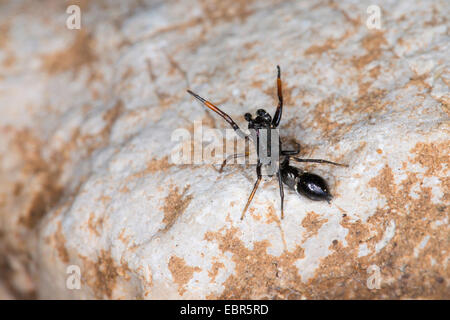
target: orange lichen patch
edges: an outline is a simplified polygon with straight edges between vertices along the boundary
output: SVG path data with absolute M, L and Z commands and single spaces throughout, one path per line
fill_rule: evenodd
M 192 199 L 192 195 L 186 196 L 186 193 L 189 188 L 189 184 L 184 188 L 183 192 L 179 193 L 178 187 L 171 186 L 169 193 L 165 199 L 164 206 L 162 209 L 164 213 L 163 223 L 165 224 L 163 231 L 167 231 L 175 222 L 179 217 L 185 210 L 189 204 Z
M 351 119 L 355 117 L 355 115 L 367 114 L 368 119 L 369 118 L 384 111 L 389 102 L 384 100 L 384 99 L 388 93 L 387 90 L 376 89 L 360 96 L 355 100 L 353 100 L 341 97 L 331 96 L 319 102 L 311 111 L 313 118 L 309 120 L 305 119 L 305 125 L 321 129 L 326 137 L 332 140 L 336 139 L 346 133 L 353 128 L 354 122 L 348 122 L 344 124 L 336 120 L 332 120 L 330 116 L 331 112 L 333 106 L 341 104 L 337 111 L 344 114 Z
M 449 275 L 445 266 L 448 254 L 445 249 L 449 247 L 448 226 L 444 224 L 436 225 L 432 221 L 441 221 L 448 216 L 448 207 L 444 202 L 435 204 L 431 200 L 431 187 L 424 187 L 421 183 L 424 178 L 434 176 L 440 179 L 440 186 L 444 193 L 448 193 L 450 181 L 444 171 L 450 167 L 449 151 L 450 147 L 447 143 L 435 144 L 418 143 L 411 151 L 414 155 L 409 162 L 422 164 L 427 170 L 424 175 L 406 171 L 407 178 L 400 183 L 396 184 L 393 171 L 389 166 L 385 166 L 378 175 L 370 181 L 369 186 L 377 189 L 386 199 L 386 205 L 377 209 L 375 213 L 364 222 L 360 220 L 353 221 L 344 213 L 341 225 L 348 230 L 345 247 L 338 239 L 330 242 L 329 248 L 332 253 L 321 260 L 320 265 L 307 283 L 303 283 L 298 275 L 294 261 L 303 257 L 303 250 L 297 246 L 297 254 L 286 252 L 277 257 L 267 254 L 268 241 L 255 242 L 251 251 L 237 236 L 238 229 L 234 228 L 226 231 L 208 232 L 205 236 L 206 241 L 216 241 L 222 253 L 231 252 L 233 261 L 236 265 L 235 273 L 224 283 L 225 289 L 219 297 L 211 295 L 207 298 L 235 299 L 267 297 L 272 298 L 347 299 L 352 298 L 450 298 L 448 287 Z M 369 289 L 367 282 L 371 274 L 367 272 L 372 265 L 379 266 L 381 274 L 381 289 Z M 318 218 L 314 214 L 301 223 L 314 234 L 324 222 L 313 223 Z M 410 196 L 411 187 L 420 184 L 419 198 Z M 425 247 L 418 251 L 417 249 L 425 237 L 430 237 Z M 387 241 L 383 243 L 390 226 L 396 226 Z M 360 245 L 367 246 L 367 253 L 360 256 Z M 448 197 L 443 196 L 443 201 L 449 201 Z
M 231 0 L 224 1 L 216 0 L 211 1 L 209 0 L 201 0 L 200 4 L 203 9 L 204 13 L 204 18 L 211 22 L 213 24 L 217 23 L 222 20 L 226 20 L 227 21 L 231 20 L 238 19 L 243 23 L 249 15 L 254 11 L 249 8 L 253 1 L 237 0 L 239 1 Z
M 269 204 L 271 205 L 267 208 L 267 222 L 265 223 L 271 223 L 275 222 L 280 231 L 281 235 L 281 239 L 283 243 L 285 249 L 287 248 L 287 244 L 285 239 L 285 235 L 281 224 L 281 209 L 279 213 L 277 213 L 273 204 Z M 253 217 L 257 217 L 259 215 L 252 214 Z M 255 220 L 259 220 L 258 218 Z
M 335 39 L 331 38 L 328 38 L 323 45 L 313 45 L 310 47 L 305 51 L 305 55 L 317 54 L 321 54 L 330 50 L 335 49 L 337 45 Z
M 286 81 L 283 81 L 283 74 L 281 75 L 282 79 L 282 86 L 283 102 L 283 106 L 286 107 L 290 107 L 294 106 L 295 97 L 293 97 L 292 92 L 294 88 L 286 85 Z M 268 88 L 264 91 L 268 96 L 273 97 L 274 101 L 273 103 L 274 107 L 276 107 L 278 103 L 277 88 L 275 84 L 275 78 L 274 80 L 274 84 L 272 85 L 268 85 Z
M 90 65 L 98 59 L 95 54 L 94 45 L 95 43 L 91 35 L 83 29 L 76 32 L 76 36 L 72 44 L 67 48 L 60 51 L 42 56 L 42 66 L 45 71 L 50 74 L 54 74 L 71 70 L 77 72 L 82 66 Z
M 102 203 L 103 205 L 107 205 L 111 200 L 112 198 L 109 196 L 102 195 L 95 200 L 98 201 Z
M 208 271 L 208 275 L 211 279 L 211 282 L 214 282 L 217 275 L 219 271 L 219 269 L 224 268 L 225 268 L 225 266 L 222 262 L 216 261 L 212 264 L 211 270 Z
M 72 152 L 83 150 L 93 151 L 96 146 L 100 146 L 107 141 L 115 116 L 114 112 L 106 112 L 105 119 L 108 123 L 103 131 L 104 136 L 96 137 L 100 139 L 85 139 L 78 133 L 77 139 L 72 139 L 60 149 L 46 149 L 46 144 L 38 138 L 38 134 L 29 129 L 17 130 L 11 127 L 2 127 L 0 130 L 9 144 L 9 150 L 18 161 L 14 173 L 0 172 L 0 177 L 3 181 L 2 185 L 8 184 L 6 201 L 2 201 L 0 211 L 18 212 L 7 226 L 16 221 L 19 223 L 19 232 L 23 235 L 19 242 L 17 237 L 7 237 L 16 240 L 10 243 L 4 242 L 9 248 L 10 252 L 19 252 L 21 253 L 9 253 L 15 256 L 26 266 L 31 264 L 28 258 L 23 259 L 22 256 L 27 257 L 25 245 L 28 236 L 33 237 L 35 233 L 28 233 L 21 228 L 33 229 L 37 227 L 44 216 L 59 203 L 63 196 L 64 186 L 60 184 L 60 176 L 66 162 L 71 160 Z M 70 259 L 64 244 L 64 235 L 60 228 L 50 239 L 55 251 L 64 263 Z M 79 187 L 74 187 L 73 194 L 78 193 Z M 3 230 L 4 225 L 0 223 L 0 234 Z M 44 157 L 44 150 L 48 151 L 48 156 Z M 0 217 L 7 215 L 1 212 Z M 119 103 L 116 110 L 121 108 Z M 53 215 L 58 215 L 56 210 Z
M 346 104 L 342 111 L 350 115 L 355 113 L 355 110 L 359 114 L 364 113 L 369 114 L 373 114 L 378 113 L 383 111 L 385 107 L 390 103 L 383 100 L 388 93 L 388 90 L 376 89 L 357 97 L 359 98 L 356 101 Z
M 86 282 L 88 286 L 92 289 L 97 299 L 107 298 L 109 299 L 113 298 L 113 291 L 119 278 L 126 280 L 130 280 L 129 272 L 131 272 L 126 262 L 121 261 L 121 265 L 117 265 L 110 252 L 111 251 L 101 250 L 96 261 L 94 262 L 83 256 L 79 256 L 83 260 L 82 281 Z
M 59 155 L 64 159 L 70 159 L 71 153 L 76 150 L 81 153 L 80 149 L 85 151 L 87 156 L 91 155 L 96 149 L 103 147 L 107 143 L 111 133 L 113 126 L 118 119 L 122 114 L 125 108 L 122 101 L 118 100 L 116 104 L 111 108 L 105 111 L 103 115 L 103 119 L 105 124 L 101 131 L 95 134 L 87 134 L 83 135 L 79 127 L 73 131 L 73 132 L 70 140 L 60 152 Z
M 265 82 L 260 80 L 254 80 L 250 85 L 255 88 L 261 89 L 264 84 L 265 86 Z
M 172 256 L 169 261 L 168 266 L 169 270 L 170 270 L 175 283 L 179 285 L 178 291 L 180 295 L 183 295 L 186 290 L 185 287 L 188 282 L 192 279 L 194 272 L 200 272 L 202 268 L 196 267 L 188 266 L 184 259 L 176 256 Z
M 378 148 L 376 151 L 378 154 L 382 154 L 384 152 L 382 150 Z
M 360 145 L 351 151 L 355 154 L 359 154 L 357 155 L 361 154 L 362 151 L 366 148 L 367 144 L 367 142 L 366 141 L 362 141 L 358 144 Z
M 369 90 L 373 82 L 374 81 L 363 81 L 364 77 L 367 75 L 364 71 L 363 73 L 359 73 L 357 74 L 357 78 L 359 89 L 358 96 L 360 100 L 362 98 L 369 94 L 372 94 L 372 92 L 369 92 Z M 374 79 L 375 80 L 377 79 L 381 71 L 381 67 L 382 66 L 378 65 L 377 66 L 370 69 L 368 73 L 370 77 Z M 377 92 L 377 89 L 373 91 Z
M 306 235 L 305 240 L 318 234 L 319 229 L 323 226 L 322 225 L 328 221 L 328 219 L 324 219 L 318 214 L 312 211 L 307 213 L 306 217 L 302 220 L 302 224 L 301 222 L 302 227 L 306 229 Z
M 368 91 L 372 84 L 371 80 L 366 82 L 359 82 L 358 91 L 358 96 L 364 96 Z
M 348 217 L 343 219 L 342 225 L 349 230 L 346 240 L 348 244 L 346 248 L 341 247 L 323 260 L 315 276 L 308 284 L 316 289 L 312 298 L 433 298 L 450 299 L 448 287 L 448 271 L 444 265 L 448 255 L 443 248 L 448 248 L 449 244 L 447 225 L 433 227 L 432 221 L 442 220 L 447 216 L 448 208 L 444 203 L 438 204 L 431 203 L 431 188 L 422 186 L 421 179 L 415 172 L 406 172 L 407 178 L 397 185 L 394 180 L 394 174 L 390 166 L 385 166 L 377 177 L 373 178 L 369 185 L 377 189 L 387 200 L 386 206 L 378 208 L 375 214 L 369 218 L 365 224 L 360 221 L 350 222 Z M 449 144 L 427 144 L 419 143 L 411 150 L 416 156 L 409 162 L 422 164 L 428 168 L 425 176 L 442 176 L 441 169 L 449 167 Z M 382 281 L 380 290 L 369 290 L 366 284 L 369 276 L 367 270 L 373 264 L 380 268 Z M 376 252 L 376 245 L 381 239 L 390 221 L 395 222 L 395 232 L 392 238 L 383 248 Z M 358 257 L 358 248 L 361 243 L 367 243 L 371 253 L 366 256 Z M 426 236 L 430 237 L 425 249 L 415 255 L 415 250 Z M 412 187 L 418 183 L 421 185 L 418 199 L 409 195 Z M 448 190 L 448 181 L 442 181 L 441 187 Z
M 106 124 L 102 130 L 99 134 L 100 136 L 104 138 L 108 138 L 110 135 L 112 128 L 112 127 L 119 117 L 123 112 L 125 108 L 122 100 L 118 100 L 114 106 L 106 111 L 103 116 L 103 119 Z
M 101 231 L 103 228 L 103 224 L 104 220 L 103 217 L 101 217 L 97 219 L 95 219 L 95 214 L 92 212 L 91 211 L 88 221 L 88 226 L 89 230 L 95 234 L 96 236 L 100 237 L 101 233 Z
M 133 77 L 133 76 L 135 72 L 133 67 L 132 66 L 128 66 L 121 76 L 121 80 L 124 81 L 132 77 Z
M 370 32 L 362 41 L 362 46 L 366 49 L 367 53 L 360 57 L 356 57 L 352 59 L 353 64 L 357 69 L 361 69 L 371 62 L 380 58 L 382 54 L 382 46 L 387 45 L 387 41 L 384 37 L 384 33 L 380 31 Z
M 412 77 L 408 83 L 406 83 L 405 88 L 407 88 L 410 86 L 414 86 L 418 88 L 425 89 L 426 91 L 430 91 L 432 88 L 429 84 L 424 81 L 430 76 L 428 75 L 430 74 L 426 73 L 421 75 L 416 75 Z
M 285 289 L 299 286 L 295 283 L 301 283 L 301 279 L 297 274 L 297 269 L 294 264 L 295 261 L 304 257 L 303 249 L 300 246 L 291 252 L 286 251 L 278 257 L 268 254 L 267 249 L 271 244 L 266 240 L 253 243 L 253 249 L 248 249 L 242 241 L 237 236 L 238 228 L 232 228 L 223 232 L 207 232 L 205 235 L 205 240 L 210 241 L 215 241 L 223 253 L 229 252 L 233 254 L 232 260 L 235 264 L 235 274 L 229 276 L 224 285 L 225 289 L 219 297 L 211 295 L 206 298 L 212 299 L 216 298 L 223 299 L 244 299 L 268 297 L 281 298 L 286 298 L 290 295 L 286 291 L 294 291 L 296 290 Z M 296 292 L 294 295 L 300 297 Z
M 118 239 L 122 241 L 122 244 L 123 242 L 126 246 L 129 243 L 130 237 L 129 235 L 125 236 L 126 229 L 124 228 L 123 228 L 120 233 L 118 237 Z
M 124 186 L 120 189 L 119 188 L 119 192 L 123 193 L 127 193 L 131 191 L 130 190 L 126 185 Z
M 154 93 L 158 99 L 160 105 L 165 106 L 169 106 L 170 102 L 169 104 L 170 97 L 167 93 L 163 92 L 158 88 L 156 84 L 157 82 L 157 74 L 154 72 L 151 60 L 147 59 L 146 61 L 147 69 L 149 75 L 150 81 L 154 84 L 153 89 Z

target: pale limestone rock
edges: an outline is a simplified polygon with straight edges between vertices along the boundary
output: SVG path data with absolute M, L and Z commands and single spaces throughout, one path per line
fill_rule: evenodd
M 0 285 L 0 297 L 143 299 L 232 298 L 450 298 L 448 267 L 449 137 L 449 48 L 448 25 L 449 7 L 446 1 L 387 1 L 381 5 L 381 30 L 369 30 L 366 25 L 368 1 L 313 2 L 281 1 L 187 1 L 177 2 L 107 1 L 80 1 L 82 16 L 81 30 L 66 29 L 66 4 L 55 0 L 42 3 L 14 1 L 0 4 L 0 110 Z M 306 166 L 328 180 L 335 198 L 332 203 L 313 202 L 285 189 L 285 218 L 280 220 L 277 181 L 265 178 L 243 222 L 238 219 L 256 178 L 254 169 L 231 165 L 221 175 L 210 165 L 174 165 L 169 158 L 178 143 L 169 139 L 176 128 L 194 129 L 194 121 L 202 120 L 206 128 L 227 128 L 226 123 L 193 100 L 185 91 L 188 87 L 218 104 L 244 128 L 243 114 L 263 107 L 273 112 L 276 106 L 275 65 L 281 64 L 285 104 L 281 126 L 281 136 L 302 143 L 302 156 L 330 159 L 350 164 L 349 168 Z M 77 266 L 81 273 L 80 290 L 70 290 L 68 267 Z M 366 285 L 378 269 L 380 273 L 380 290 Z

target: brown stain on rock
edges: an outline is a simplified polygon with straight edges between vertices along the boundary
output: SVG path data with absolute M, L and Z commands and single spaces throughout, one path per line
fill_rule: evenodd
M 186 291 L 185 287 L 188 282 L 192 279 L 194 272 L 200 272 L 202 268 L 196 267 L 188 266 L 184 259 L 176 256 L 172 256 L 169 261 L 168 266 L 173 278 L 175 283 L 179 285 L 178 291 L 180 295 L 183 295 Z
M 76 35 L 74 40 L 68 48 L 42 56 L 42 69 L 51 75 L 67 71 L 72 71 L 77 72 L 81 67 L 90 65 L 98 59 L 95 53 L 95 42 L 92 35 L 83 29 L 78 30 L 80 31 L 76 31 Z
M 0 49 L 2 49 L 6 48 L 10 40 L 10 24 L 8 23 L 3 23 L 1 24 L 0 25 L 0 34 L 2 35 L 0 38 Z
M 330 50 L 335 49 L 337 45 L 335 40 L 332 38 L 328 38 L 323 45 L 313 45 L 308 48 L 305 52 L 305 55 L 320 54 L 321 54 Z
M 280 232 L 282 242 L 285 249 L 285 251 L 287 247 L 287 243 L 286 243 L 284 230 L 282 229 L 281 218 L 281 208 L 279 212 L 276 212 L 275 208 L 273 204 L 269 204 L 271 205 L 267 208 L 267 216 L 266 214 L 267 219 L 266 223 L 271 223 L 275 222 Z M 256 217 L 258 216 L 254 214 L 253 213 L 252 217 Z M 256 218 L 256 221 L 260 219 Z
M 90 156 L 96 150 L 104 146 L 108 143 L 113 127 L 125 110 L 122 100 L 118 100 L 112 107 L 104 111 L 103 112 L 102 117 L 104 124 L 101 130 L 95 134 L 84 134 L 81 132 L 81 128 L 77 128 L 73 131 L 69 142 L 65 145 L 63 149 L 59 151 L 59 156 L 66 160 L 70 160 L 71 153 L 77 150 L 81 154 L 85 156 Z
M 92 232 L 98 237 L 102 236 L 101 235 L 101 232 L 103 228 L 104 217 L 100 217 L 97 219 L 95 219 L 95 213 L 93 212 L 91 212 L 87 223 L 88 227 L 88 229 Z
M 142 178 L 148 175 L 149 174 L 153 174 L 157 172 L 164 172 L 173 166 L 173 164 L 169 163 L 169 159 L 168 156 L 166 156 L 160 159 L 153 159 L 148 162 L 146 168 L 143 170 L 133 174 L 126 179 L 126 182 L 129 182 L 130 180 Z
M 69 254 L 67 249 L 65 245 L 66 239 L 63 233 L 61 223 L 58 223 L 58 228 L 55 234 L 54 243 L 57 250 L 59 256 L 62 262 L 67 263 L 69 262 Z
M 216 261 L 212 264 L 211 270 L 208 271 L 208 275 L 211 279 L 211 282 L 214 282 L 216 277 L 218 273 L 221 268 L 225 268 L 225 266 L 222 262 Z
M 352 63 L 357 69 L 361 69 L 373 61 L 379 59 L 381 56 L 383 51 L 382 46 L 387 45 L 387 41 L 384 37 L 384 33 L 380 31 L 371 31 L 367 36 L 362 39 L 362 46 L 366 49 L 367 53 L 362 56 L 353 58 Z
M 317 128 L 321 130 L 326 138 L 331 140 L 331 142 L 337 142 L 341 136 L 348 132 L 354 127 L 355 121 L 361 121 L 360 114 L 367 114 L 367 120 L 370 120 L 371 118 L 383 113 L 390 102 L 385 100 L 388 90 L 375 89 L 371 91 L 367 92 L 360 87 L 361 96 L 354 100 L 333 95 L 322 100 L 311 109 L 312 118 L 304 120 L 304 125 Z M 335 106 L 334 118 L 332 112 L 333 108 Z M 345 116 L 345 122 L 340 120 L 342 118 L 343 120 Z M 354 121 L 350 119 L 355 119 Z
M 42 150 L 43 142 L 32 134 L 31 130 L 25 129 L 17 132 L 12 141 L 12 145 L 13 151 L 18 153 L 21 157 L 23 166 L 21 171 L 24 177 L 29 177 L 28 182 L 33 181 L 33 184 L 17 182 L 13 192 L 18 201 L 25 203 L 23 207 L 23 211 L 20 215 L 19 222 L 27 228 L 34 228 L 45 214 L 62 196 L 62 187 L 57 183 L 60 175 L 60 164 L 56 161 L 52 163 L 47 161 L 42 155 L 41 150 Z
M 179 189 L 180 188 L 172 186 L 165 200 L 164 205 L 162 209 L 164 213 L 164 217 L 162 222 L 166 225 L 163 230 L 165 232 L 170 229 L 187 207 L 192 199 L 192 195 L 185 195 L 189 188 L 189 185 L 187 185 L 180 194 Z

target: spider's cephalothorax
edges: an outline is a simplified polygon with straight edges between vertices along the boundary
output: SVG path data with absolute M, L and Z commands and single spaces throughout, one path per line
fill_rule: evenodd
M 281 201 L 281 218 L 284 218 L 283 202 L 284 198 L 283 183 L 296 192 L 312 200 L 321 201 L 331 201 L 332 197 L 326 182 L 322 177 L 299 169 L 290 165 L 289 160 L 300 162 L 325 163 L 334 165 L 345 166 L 345 165 L 321 159 L 304 159 L 295 157 L 300 151 L 299 145 L 293 150 L 283 150 L 282 146 L 280 141 L 277 163 L 281 163 L 277 169 L 277 175 L 279 184 Z M 277 82 L 278 104 L 275 114 L 271 117 L 264 109 L 257 110 L 255 118 L 248 112 L 243 116 L 248 123 L 248 129 L 250 129 L 256 134 L 244 133 L 234 121 L 225 113 L 213 104 L 188 89 L 188 92 L 203 103 L 207 107 L 221 116 L 224 120 L 228 122 L 239 136 L 247 140 L 253 140 L 257 147 L 260 141 L 260 134 L 261 130 L 267 130 L 270 135 L 270 129 L 276 129 L 281 121 L 283 102 L 280 73 L 280 67 L 277 65 Z M 262 178 L 261 169 L 262 163 L 258 152 L 258 161 L 256 167 L 257 179 L 241 216 L 242 220 L 252 200 Z M 228 160 L 234 158 L 248 156 L 248 154 L 234 154 L 225 159 L 220 169 L 221 172 Z M 271 150 L 270 144 L 267 144 L 267 151 L 270 156 Z

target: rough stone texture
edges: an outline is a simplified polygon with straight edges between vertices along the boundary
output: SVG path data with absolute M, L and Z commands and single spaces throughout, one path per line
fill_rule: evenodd
M 82 30 L 70 30 L 65 27 L 67 2 L 55 1 L 2 1 L 0 13 L 0 298 L 103 298 L 107 299 L 222 298 L 332 299 L 353 298 L 450 298 L 449 249 L 449 70 L 448 1 L 382 1 L 382 29 L 377 31 L 366 28 L 368 1 L 79 1 L 82 13 Z M 205 127 L 226 128 L 226 124 L 193 100 L 184 90 L 188 87 L 218 103 L 242 126 L 244 112 L 255 112 L 260 106 L 275 110 L 275 65 L 281 64 L 285 99 L 281 136 L 302 143 L 302 156 L 321 157 L 350 164 L 349 168 L 307 165 L 329 181 L 335 198 L 331 204 L 313 202 L 286 191 L 284 221 L 279 218 L 279 198 L 276 180 L 264 180 L 244 221 L 238 220 L 255 178 L 254 169 L 232 165 L 220 176 L 211 165 L 173 165 L 169 155 L 178 143 L 169 140 L 174 128 L 193 128 L 193 120 L 202 120 Z M 79 265 L 82 277 L 81 290 L 69 290 L 66 286 L 68 265 Z M 369 289 L 366 285 L 371 265 L 380 267 L 381 289 Z

